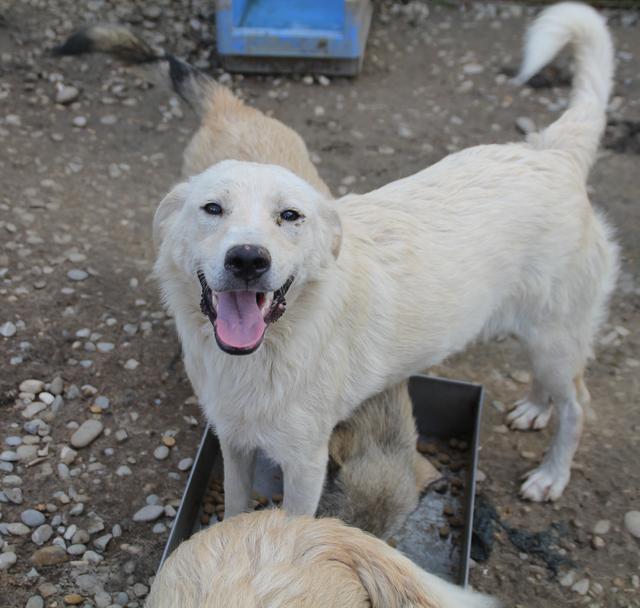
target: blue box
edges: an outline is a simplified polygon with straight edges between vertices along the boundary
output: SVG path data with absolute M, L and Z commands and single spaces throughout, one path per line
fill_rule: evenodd
M 223 66 L 230 71 L 269 72 L 319 72 L 329 74 L 356 75 L 361 67 L 371 18 L 372 8 L 370 0 L 217 0 L 217 47 Z

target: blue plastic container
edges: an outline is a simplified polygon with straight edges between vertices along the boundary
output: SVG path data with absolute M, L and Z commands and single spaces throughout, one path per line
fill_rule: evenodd
M 315 72 L 350 75 L 357 74 L 362 64 L 372 11 L 370 0 L 217 0 L 217 42 L 219 55 L 225 68 L 234 71 L 273 72 Z

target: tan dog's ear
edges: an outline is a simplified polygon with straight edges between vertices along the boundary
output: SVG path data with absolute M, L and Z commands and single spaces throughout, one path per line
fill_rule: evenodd
M 414 457 L 414 467 L 416 478 L 416 485 L 417 489 L 420 494 L 430 485 L 444 476 L 423 456 L 416 450 Z
M 335 208 L 335 201 L 329 200 L 321 206 L 323 218 L 327 224 L 331 232 L 331 240 L 330 242 L 331 252 L 334 258 L 337 259 L 339 255 L 342 243 L 342 224 L 339 215 Z
M 188 184 L 185 182 L 177 185 L 170 191 L 160 203 L 155 213 L 153 223 L 153 240 L 154 246 L 157 252 L 163 238 L 163 226 L 169 217 L 180 209 L 185 202 Z
M 340 423 L 335 427 L 330 438 L 329 447 L 329 457 L 337 469 L 341 468 L 348 459 L 354 450 L 355 434 L 352 427 L 347 424 Z

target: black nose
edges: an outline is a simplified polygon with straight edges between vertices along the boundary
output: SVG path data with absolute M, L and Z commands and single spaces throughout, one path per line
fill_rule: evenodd
M 237 278 L 247 281 L 253 280 L 259 277 L 269 269 L 271 264 L 271 257 L 267 249 L 263 247 L 244 244 L 232 247 L 227 252 L 225 256 L 225 268 L 231 272 Z

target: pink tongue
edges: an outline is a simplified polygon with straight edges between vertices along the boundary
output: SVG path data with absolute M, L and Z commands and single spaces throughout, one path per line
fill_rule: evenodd
M 263 317 L 256 300 L 256 293 L 247 291 L 231 291 L 218 293 L 218 300 L 216 326 L 218 338 L 227 345 L 236 348 L 246 348 L 253 347 L 263 336 L 266 326 Z

